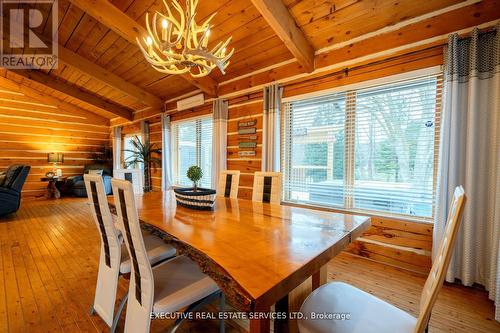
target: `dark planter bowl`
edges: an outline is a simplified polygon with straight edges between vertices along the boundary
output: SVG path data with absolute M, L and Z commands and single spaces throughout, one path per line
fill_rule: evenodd
M 213 210 L 216 196 L 216 191 L 211 189 L 197 188 L 197 191 L 195 193 L 194 188 L 178 188 L 174 190 L 176 197 L 177 204 L 184 207 L 197 210 Z

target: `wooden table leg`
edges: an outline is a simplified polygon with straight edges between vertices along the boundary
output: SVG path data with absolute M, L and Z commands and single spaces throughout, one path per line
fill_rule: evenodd
M 270 320 L 268 319 L 251 319 L 250 322 L 249 333 L 269 333 L 270 331 Z
M 274 322 L 274 333 L 289 333 L 289 318 L 288 320 L 289 312 L 289 299 L 288 295 L 286 295 L 275 304 L 275 311 L 277 314 L 284 313 L 286 314 L 287 319 L 275 319 Z
M 319 271 L 312 275 L 312 290 L 313 291 L 321 286 L 327 282 L 327 265 L 325 265 L 321 267 Z
M 249 322 L 249 333 L 270 333 L 270 320 L 268 317 L 267 319 L 263 318 L 261 319 L 250 319 Z M 257 306 L 255 312 L 260 313 L 258 312 L 263 313 L 270 312 L 272 308 L 268 307 L 265 307 Z

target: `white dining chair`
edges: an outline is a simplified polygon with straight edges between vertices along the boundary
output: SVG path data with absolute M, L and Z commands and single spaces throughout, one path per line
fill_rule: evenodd
M 128 275 L 131 271 L 131 266 L 129 257 L 127 251 L 124 247 L 122 233 L 113 219 L 108 204 L 102 176 L 96 175 L 84 174 L 84 180 L 88 198 L 88 202 L 91 209 L 92 215 L 100 235 L 101 242 L 99 266 L 94 302 L 91 308 L 91 314 L 97 313 L 111 329 L 111 333 L 115 331 L 120 316 L 126 301 L 127 297 L 123 298 L 119 306 L 116 314 L 114 313 L 118 282 L 120 275 Z M 176 255 L 176 249 L 164 242 L 161 238 L 144 231 L 144 236 L 148 258 L 153 266 Z
M 240 177 L 240 170 L 225 170 L 220 172 L 217 188 L 217 196 L 220 196 L 228 198 L 237 198 L 238 194 L 239 181 Z
M 147 252 L 141 231 L 131 183 L 123 180 L 112 179 L 112 185 L 119 223 L 124 233 L 125 242 L 129 255 L 132 259 L 132 269 L 129 287 L 129 295 L 127 303 L 125 326 L 125 333 L 140 333 L 149 332 L 152 316 L 176 312 L 186 307 L 188 311 L 192 311 L 200 306 L 220 297 L 222 310 L 224 305 L 224 298 L 216 283 L 202 272 L 197 265 L 185 256 L 177 256 L 159 265 L 152 267 L 147 259 Z M 175 331 L 182 321 L 178 319 L 171 331 Z M 221 331 L 223 331 L 223 322 L 221 322 Z
M 323 285 L 309 295 L 303 304 L 300 311 L 304 314 L 305 318 L 310 318 L 313 313 L 327 313 L 336 314 L 340 317 L 333 320 L 321 319 L 313 320 L 309 319 L 299 320 L 298 325 L 301 333 L 320 333 L 324 332 L 347 333 L 372 333 L 387 332 L 410 333 L 421 333 L 427 330 L 431 312 L 443 283 L 453 252 L 453 247 L 459 226 L 465 201 L 465 193 L 461 186 L 455 189 L 453 201 L 448 216 L 443 239 L 439 247 L 429 275 L 424 286 L 420 301 L 419 316 L 416 318 L 404 311 L 390 304 L 383 301 L 372 295 L 343 282 L 333 282 Z M 350 318 L 344 318 L 348 314 Z
M 282 184 L 281 173 L 277 172 L 255 172 L 254 177 L 252 200 L 254 201 L 279 204 L 281 201 L 281 188 Z

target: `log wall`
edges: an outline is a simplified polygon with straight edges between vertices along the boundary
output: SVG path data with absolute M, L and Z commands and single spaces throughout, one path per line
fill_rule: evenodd
M 63 170 L 63 176 L 70 176 L 82 174 L 85 165 L 92 163 L 92 155 L 100 150 L 99 148 L 109 140 L 109 120 L 75 107 L 57 105 L 50 99 L 46 99 L 42 96 L 37 99 L 27 92 L 26 88 L 22 88 L 14 83 L 3 78 L 0 82 L 0 170 L 3 171 L 13 164 L 26 164 L 32 167 L 23 189 L 22 198 L 26 199 L 42 197 L 46 194 L 47 183 L 41 181 L 47 172 L 53 170 L 53 165 L 47 162 L 47 153 L 52 152 L 62 152 L 64 156 L 64 163 L 56 166 Z

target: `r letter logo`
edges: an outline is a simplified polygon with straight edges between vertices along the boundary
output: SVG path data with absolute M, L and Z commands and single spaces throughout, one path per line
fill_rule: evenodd
M 58 12 L 58 5 L 57 0 L 0 0 L 0 6 L 2 37 L 0 41 L 0 66 L 9 69 L 50 69 L 57 68 L 58 22 L 57 16 Z

